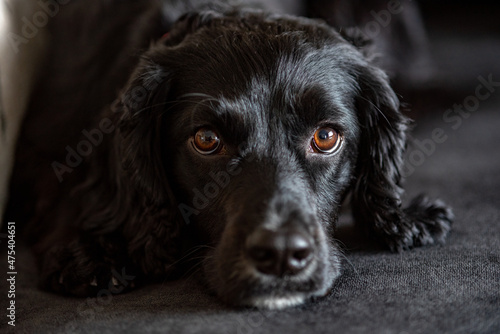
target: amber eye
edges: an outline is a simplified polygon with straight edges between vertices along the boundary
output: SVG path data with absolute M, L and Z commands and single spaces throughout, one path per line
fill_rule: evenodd
M 221 146 L 221 140 L 216 132 L 209 128 L 200 128 L 196 133 L 193 140 L 193 145 L 197 152 L 201 154 L 206 155 L 212 154 L 218 152 Z
M 327 154 L 331 154 L 337 152 L 341 145 L 342 141 L 342 137 L 337 131 L 332 128 L 328 127 L 322 127 L 316 131 L 312 140 L 312 145 L 315 150 L 320 153 Z

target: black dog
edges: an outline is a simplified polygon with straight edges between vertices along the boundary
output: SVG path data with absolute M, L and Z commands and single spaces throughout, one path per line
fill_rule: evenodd
M 68 294 L 91 295 L 111 285 L 119 292 L 133 285 L 117 275 L 135 276 L 135 283 L 173 278 L 192 249 L 204 251 L 201 265 L 207 282 L 219 297 L 230 304 L 277 308 L 299 304 L 314 296 L 324 296 L 340 273 L 339 249 L 331 239 L 344 197 L 351 191 L 354 221 L 394 251 L 444 241 L 451 225 L 451 212 L 441 203 L 419 197 L 406 208 L 402 208 L 401 167 L 409 121 L 399 112 L 399 102 L 386 77 L 354 44 L 360 38 L 341 35 L 321 21 L 266 13 L 260 10 L 227 7 L 184 15 L 162 39 L 161 8 L 148 2 L 115 1 L 114 7 L 100 3 L 91 14 L 98 23 L 83 20 L 56 34 L 47 65 L 33 96 L 19 144 L 8 217 L 21 210 L 31 222 L 27 229 L 39 257 L 42 287 Z M 71 22 L 83 7 L 79 1 L 54 21 L 53 25 Z M 136 51 L 157 40 L 143 55 Z M 116 99 L 116 89 L 125 86 Z

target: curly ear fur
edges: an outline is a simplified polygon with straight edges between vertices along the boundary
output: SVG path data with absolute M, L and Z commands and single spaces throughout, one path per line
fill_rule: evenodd
M 359 146 L 356 173 L 357 180 L 354 189 L 352 210 L 356 223 L 361 225 L 378 236 L 393 250 L 401 250 L 417 246 L 443 242 L 450 229 L 453 216 L 450 210 L 440 201 L 432 202 L 421 196 L 413 200 L 408 208 L 402 209 L 401 198 L 403 191 L 401 187 L 403 158 L 406 142 L 406 135 L 409 125 L 409 120 L 399 112 L 400 105 L 397 97 L 389 85 L 387 77 L 379 68 L 368 66 L 361 71 L 358 80 L 360 87 L 360 93 L 356 102 L 359 122 L 361 127 L 361 137 Z
M 42 266 L 42 287 L 75 295 L 88 295 L 107 287 L 114 272 L 120 272 L 124 267 L 127 274 L 139 278 L 164 279 L 175 272 L 174 264 L 179 258 L 182 220 L 178 219 L 175 199 L 171 193 L 165 171 L 166 163 L 161 146 L 161 119 L 167 102 L 170 81 L 168 75 L 148 59 L 143 59 L 128 85 L 112 108 L 100 116 L 114 121 L 115 129 L 112 137 L 106 139 L 92 159 L 87 180 L 80 188 L 78 193 L 84 206 L 77 221 L 74 239 L 64 244 L 53 245 Z
M 117 149 L 117 173 L 121 176 L 118 182 L 123 191 L 116 193 L 120 197 L 125 197 L 120 204 L 121 209 L 129 208 L 129 216 L 123 224 L 123 235 L 128 239 L 128 251 L 137 266 L 149 276 L 160 276 L 171 270 L 170 266 L 175 259 L 179 248 L 177 241 L 180 231 L 180 223 L 176 216 L 175 199 L 172 194 L 166 174 L 167 162 L 162 155 L 162 116 L 167 104 L 170 81 L 167 73 L 149 60 L 144 59 L 129 84 L 118 104 L 120 117 L 114 145 Z

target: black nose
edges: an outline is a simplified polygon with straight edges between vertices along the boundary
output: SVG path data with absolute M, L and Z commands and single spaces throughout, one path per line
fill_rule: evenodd
M 313 243 L 311 239 L 308 235 L 301 231 L 293 229 L 286 229 L 282 231 L 274 231 L 263 229 L 259 229 L 253 233 L 248 237 L 245 245 L 248 258 L 252 261 L 256 269 L 262 273 L 278 276 L 291 275 L 295 275 L 302 271 L 311 263 L 313 256 Z

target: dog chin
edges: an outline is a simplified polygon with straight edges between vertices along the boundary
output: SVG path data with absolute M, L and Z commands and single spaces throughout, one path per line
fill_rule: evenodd
M 339 271 L 332 270 L 329 276 L 326 277 L 326 281 L 316 290 L 304 292 L 305 291 L 286 291 L 280 290 L 277 286 L 275 291 L 251 296 L 251 295 L 241 299 L 238 301 L 233 300 L 229 303 L 237 306 L 241 306 L 254 307 L 260 309 L 277 310 L 281 310 L 286 308 L 298 306 L 303 304 L 309 300 L 315 298 L 320 298 L 326 296 L 331 290 L 336 279 L 340 275 Z M 303 282 L 306 286 L 309 283 Z
M 247 299 L 243 301 L 242 305 L 259 308 L 260 309 L 279 310 L 303 304 L 307 298 L 304 294 L 295 294 L 287 296 L 264 296 L 254 297 Z

